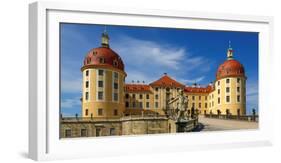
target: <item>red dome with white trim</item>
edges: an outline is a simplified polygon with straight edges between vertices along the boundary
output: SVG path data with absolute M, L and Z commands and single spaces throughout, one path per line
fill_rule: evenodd
M 102 35 L 102 42 L 101 47 L 91 49 L 86 56 L 84 60 L 84 66 L 93 65 L 107 67 L 111 67 L 116 68 L 120 70 L 124 71 L 124 64 L 120 56 L 114 51 L 109 47 L 109 37 L 107 33 L 105 31 Z
M 238 61 L 234 59 L 233 58 L 232 53 L 233 55 L 233 51 L 231 47 L 230 49 L 229 47 L 227 55 L 228 59 L 222 64 L 219 67 L 216 73 L 216 79 L 218 80 L 222 78 L 229 77 L 240 77 L 238 76 L 244 77 L 245 75 L 245 70 L 243 65 Z

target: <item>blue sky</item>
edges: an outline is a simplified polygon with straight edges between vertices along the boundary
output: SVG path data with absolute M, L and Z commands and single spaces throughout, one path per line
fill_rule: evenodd
M 218 31 L 201 30 L 139 27 L 113 26 L 107 25 L 106 29 L 110 37 L 110 47 L 121 56 L 125 65 L 125 70 L 127 74 L 126 82 L 129 83 L 133 80 L 145 81 L 145 83 L 149 83 L 161 77 L 164 72 L 178 81 L 187 85 L 190 85 L 196 82 L 202 85 L 206 85 L 215 80 L 215 74 L 218 66 L 226 60 L 226 52 L 229 45 L 229 40 L 231 41 L 231 45 L 234 50 L 234 58 L 244 65 L 247 78 L 247 112 L 250 113 L 252 108 L 258 108 L 258 33 L 246 32 Z M 104 30 L 104 25 L 74 24 L 61 24 L 61 32 L 60 37 L 61 45 L 61 111 L 64 116 L 74 116 L 77 112 L 80 116 L 81 108 L 80 102 L 82 83 L 82 75 L 80 69 L 82 66 L 84 57 L 92 48 L 99 47 L 101 42 L 101 34 Z

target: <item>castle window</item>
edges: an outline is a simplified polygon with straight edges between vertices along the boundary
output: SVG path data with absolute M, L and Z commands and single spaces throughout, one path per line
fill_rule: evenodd
M 126 100 L 127 99 L 129 98 L 129 94 L 127 93 L 125 96 Z
M 220 85 L 220 81 L 219 80 L 217 84 L 218 84 L 219 87 Z
M 146 97 L 146 99 L 149 99 L 149 94 L 147 94 Z
M 237 92 L 240 92 L 240 87 L 237 87 Z
M 89 70 L 86 70 L 85 74 L 86 72 L 86 76 L 89 76 Z
M 103 110 L 104 109 L 100 108 L 98 110 L 98 115 L 101 116 L 103 115 Z
M 155 98 L 156 99 L 158 99 L 158 95 L 156 93 Z
M 87 101 L 89 97 L 89 93 L 87 91 L 85 94 L 85 98 Z
M 158 92 L 159 88 L 157 87 L 156 86 L 155 91 Z
M 118 93 L 114 93 L 114 101 L 118 101 Z
M 115 93 L 113 94 L 114 98 L 113 96 L 114 100 L 114 101 L 118 101 L 118 93 Z
M 240 78 L 237 78 L 237 83 L 240 83 Z
M 218 98 L 218 104 L 220 104 L 220 98 Z
M 226 79 L 226 83 L 230 83 L 230 79 Z
M 199 96 L 199 100 L 201 100 L 201 96 Z
M 99 76 L 103 76 L 104 72 L 104 70 L 98 70 L 98 74 Z
M 237 102 L 240 102 L 240 95 L 238 95 L 237 98 Z
M 118 73 L 116 72 L 114 72 L 114 78 L 117 79 L 118 79 Z
M 207 96 L 205 96 L 205 100 L 207 100 Z
M 117 116 L 118 114 L 118 110 L 116 109 L 114 109 L 114 116 Z
M 89 86 L 89 81 L 86 81 L 85 86 L 87 89 Z
M 114 83 L 114 89 L 118 89 L 118 83 Z
M 65 132 L 65 137 L 71 137 L 72 136 L 71 129 L 66 129 Z
M 195 100 L 195 96 L 192 96 L 192 100 Z
M 98 94 L 98 100 L 103 100 L 103 92 L 99 91 Z
M 103 81 L 98 81 L 98 87 L 103 87 Z
M 110 135 L 115 135 L 115 128 L 110 128 Z
M 143 99 L 143 95 L 141 93 L 139 96 L 139 99 Z
M 132 105 L 133 108 L 137 107 L 136 106 L 136 102 L 133 102 Z
M 226 96 L 226 102 L 230 102 L 230 96 Z
M 143 108 L 143 103 L 141 102 L 139 102 L 139 108 Z
M 87 135 L 87 129 L 81 129 L 80 133 L 81 135 L 81 137 L 86 137 Z
M 132 94 L 132 98 L 135 99 L 135 94 Z
M 89 64 L 91 62 L 91 58 L 88 58 L 87 60 L 87 64 Z
M 192 103 L 192 108 L 195 108 L 195 103 Z
M 220 89 L 218 89 L 218 94 L 220 94 Z
M 118 65 L 118 61 L 116 60 L 115 59 L 113 63 L 114 67 L 117 67 Z
M 230 88 L 228 87 L 226 87 L 226 92 L 229 93 L 230 92 Z
M 201 103 L 199 103 L 199 108 L 201 108 Z
M 208 106 L 207 102 L 206 104 L 205 102 L 205 108 L 209 107 Z
M 146 102 L 146 108 L 149 108 L 149 102 Z
M 85 114 L 87 117 L 88 113 L 88 109 L 85 110 Z
M 158 102 L 155 102 L 155 108 L 158 108 Z
M 212 101 L 212 107 L 214 107 L 214 101 Z
M 129 102 L 126 102 L 125 105 L 126 108 L 130 107 L 129 106 Z
M 99 62 L 102 64 L 106 63 L 105 62 L 105 59 L 103 58 L 99 58 Z

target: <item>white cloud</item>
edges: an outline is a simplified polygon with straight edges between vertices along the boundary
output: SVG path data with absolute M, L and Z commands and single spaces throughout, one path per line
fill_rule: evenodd
M 205 78 L 205 76 L 200 76 L 200 77 L 192 79 L 179 79 L 179 81 L 185 84 L 189 84 L 198 83 L 204 80 Z
M 76 107 L 81 106 L 80 98 L 76 97 L 76 98 L 63 99 L 61 102 L 61 106 L 63 109 L 68 108 L 72 108 Z
M 144 81 L 148 83 L 152 82 L 160 78 L 163 73 L 167 73 L 177 80 L 183 83 L 191 83 L 195 81 L 199 82 L 205 79 L 202 75 L 194 79 L 184 79 L 187 77 L 194 76 L 193 70 L 197 72 L 208 72 L 210 69 L 210 64 L 208 59 L 201 56 L 194 56 L 190 54 L 186 48 L 180 47 L 166 43 L 156 42 L 148 40 L 143 40 L 130 37 L 126 36 L 118 36 L 117 40 L 112 43 L 112 47 L 122 58 L 125 64 L 125 69 L 127 73 L 126 81 L 131 82 L 132 80 L 137 81 Z
M 134 67 L 142 66 L 140 67 L 144 68 L 147 66 L 160 69 L 161 68 L 171 69 L 175 70 L 179 70 L 184 68 L 185 71 L 193 69 L 205 63 L 206 63 L 206 59 L 202 57 L 194 57 L 188 53 L 186 49 L 181 47 L 176 47 L 173 45 L 160 43 L 147 40 L 142 40 L 126 36 L 122 36 L 113 46 L 113 47 L 122 57 L 126 64 L 133 64 L 129 62 L 134 62 Z

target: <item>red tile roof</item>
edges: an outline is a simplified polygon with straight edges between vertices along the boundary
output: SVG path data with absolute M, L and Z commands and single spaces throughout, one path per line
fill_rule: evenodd
M 245 76 L 245 72 L 244 68 L 242 64 L 236 60 L 232 59 L 233 60 L 226 60 L 223 64 L 222 63 L 219 67 L 216 74 L 216 79 L 218 80 L 225 77 L 243 77 Z
M 124 71 L 124 64 L 120 56 L 110 48 L 108 47 L 97 47 L 99 48 L 94 48 L 89 51 L 84 60 L 84 66 L 89 65 L 106 65 L 114 67 L 123 71 Z M 100 61 L 103 60 L 102 62 Z
M 189 93 L 209 93 L 213 91 L 214 90 L 213 86 L 208 85 L 207 87 L 203 87 L 191 86 L 186 86 L 184 90 L 184 92 Z
M 125 91 L 132 92 L 150 92 L 151 90 L 150 91 L 150 87 L 149 85 L 141 84 L 125 84 Z
M 167 74 L 163 74 L 165 75 L 163 76 L 159 79 L 149 84 L 149 85 L 153 86 L 168 87 L 184 87 L 186 86 L 182 84 L 173 79 L 169 76 Z

